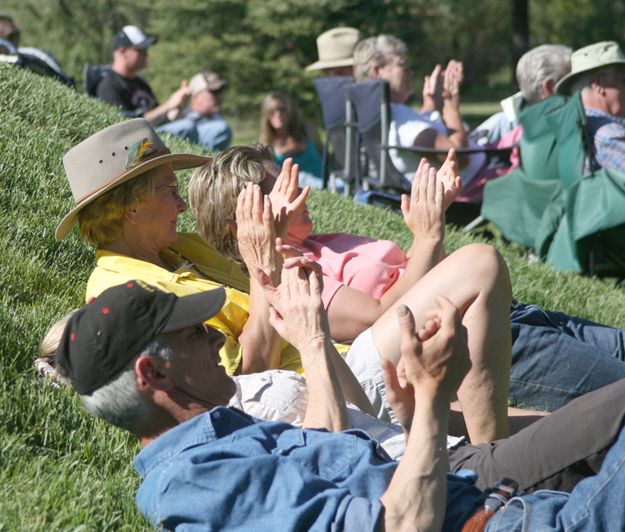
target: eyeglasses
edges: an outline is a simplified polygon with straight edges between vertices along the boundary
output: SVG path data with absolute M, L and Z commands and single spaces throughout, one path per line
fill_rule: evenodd
M 286 105 L 283 104 L 271 110 L 271 114 L 278 112 L 282 113 L 286 113 L 287 111 Z
M 165 190 L 169 191 L 170 195 L 175 198 L 181 197 L 180 192 L 179 186 L 180 185 L 176 184 L 175 185 L 171 185 L 159 186 L 155 187 L 156 190 Z

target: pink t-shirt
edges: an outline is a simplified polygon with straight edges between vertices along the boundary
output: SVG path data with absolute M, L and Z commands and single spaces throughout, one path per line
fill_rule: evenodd
M 394 243 L 386 240 L 378 240 L 342 233 L 311 235 L 304 243 L 301 248 L 305 255 L 316 261 L 322 266 L 324 285 L 322 297 L 324 305 L 327 309 L 332 299 L 341 286 L 345 285 L 374 297 L 379 298 L 395 283 L 404 270 L 407 260 L 406 254 Z
M 500 175 L 506 174 L 519 167 L 521 162 L 520 159 L 520 151 L 518 146 L 521 140 L 523 132 L 523 128 L 522 125 L 517 125 L 516 127 L 504 135 L 500 140 L 497 145 L 498 148 L 504 148 L 513 147 L 510 159 L 511 166 L 502 171 Z

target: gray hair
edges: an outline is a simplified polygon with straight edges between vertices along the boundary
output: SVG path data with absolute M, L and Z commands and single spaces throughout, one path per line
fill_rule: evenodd
M 142 357 L 151 357 L 163 361 L 171 360 L 173 354 L 171 349 L 166 343 L 162 336 L 158 336 L 149 343 L 138 356 L 128 363 L 119 375 L 112 380 L 89 395 L 80 395 L 81 400 L 86 410 L 93 415 L 111 424 L 132 432 L 136 433 L 149 416 L 151 408 L 150 403 L 141 395 L 137 389 L 134 367 L 136 360 Z
M 401 40 L 390 35 L 381 34 L 375 37 L 371 37 L 360 41 L 356 46 L 354 50 L 354 76 L 357 82 L 363 81 L 369 79 L 371 67 L 375 66 L 380 68 L 385 66 L 394 54 L 405 59 L 406 51 L 406 44 Z
M 537 103 L 543 99 L 542 84 L 545 81 L 557 82 L 571 70 L 571 57 L 572 49 L 563 45 L 541 45 L 528 51 L 519 59 L 516 69 L 516 77 L 524 100 L 529 104 Z

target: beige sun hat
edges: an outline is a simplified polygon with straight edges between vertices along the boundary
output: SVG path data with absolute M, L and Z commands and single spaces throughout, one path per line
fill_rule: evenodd
M 61 240 L 71 231 L 79 211 L 97 198 L 119 185 L 152 169 L 167 163 L 171 164 L 174 170 L 198 167 L 212 159 L 208 157 L 190 154 L 172 154 L 148 122 L 143 117 L 119 123 L 99 131 L 68 151 L 63 158 L 64 167 L 74 200 L 75 206 L 62 220 L 57 227 L 55 235 L 57 240 Z
M 317 39 L 317 47 L 319 60 L 312 64 L 307 66 L 305 71 L 312 71 L 345 66 L 353 66 L 353 52 L 354 48 L 361 37 L 359 30 L 351 27 L 338 27 L 327 31 L 321 34 Z
M 194 75 L 191 79 L 188 86 L 192 94 L 198 94 L 204 90 L 217 91 L 227 87 L 227 82 L 219 77 L 215 72 L 209 70 L 205 70 Z
M 616 41 L 603 41 L 586 46 L 573 52 L 571 56 L 571 72 L 562 78 L 556 85 L 555 89 L 558 94 L 567 95 L 569 94 L 571 84 L 581 75 L 586 73 L 613 65 L 625 65 L 625 57 Z

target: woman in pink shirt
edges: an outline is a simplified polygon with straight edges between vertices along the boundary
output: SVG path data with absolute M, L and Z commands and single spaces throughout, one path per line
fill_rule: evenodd
M 310 238 L 312 223 L 303 200 L 289 213 L 288 224 L 284 224 L 285 212 L 297 196 L 297 167 L 287 160 L 280 175 L 270 149 L 261 145 L 230 148 L 193 174 L 189 189 L 189 198 L 202 238 L 226 255 L 238 261 L 235 214 L 240 191 L 250 182 L 257 184 L 257 196 L 266 195 L 265 204 L 260 203 L 257 209 L 273 208 L 277 235 L 283 237 L 284 244 L 318 258 L 324 270 L 324 282 L 327 286 L 324 298 L 328 309 L 331 334 L 336 341 L 354 342 L 346 360 L 358 377 L 375 365 L 374 371 L 381 374 L 380 358 L 397 363 L 400 357 L 399 332 L 394 304 L 400 303 L 408 305 L 414 314 L 422 318 L 435 306 L 439 295 L 448 298 L 461 312 L 473 365 L 458 394 L 466 419 L 471 418 L 473 427 L 472 441 L 485 441 L 507 431 L 507 396 L 511 346 L 508 313 L 511 297 L 510 280 L 505 262 L 494 248 L 481 244 L 465 246 L 443 260 L 444 210 L 458 193 L 459 179 L 455 177 L 455 161 L 452 153 L 441 175 L 453 175 L 445 190 L 435 173 L 425 162 L 420 166 L 419 177 L 410 197 L 403 200 L 404 219 L 414 236 L 413 243 L 403 262 L 401 272 L 393 273 L 379 286 L 378 276 L 384 277 L 384 263 L 368 268 L 366 276 L 359 275 L 360 264 L 365 264 L 365 254 L 349 248 L 351 235 L 328 235 L 325 242 Z M 359 244 L 374 246 L 368 257 L 375 257 L 384 245 L 390 251 L 387 265 L 402 259 L 389 243 L 359 240 Z M 364 341 L 367 345 L 363 356 L 348 359 Z M 377 298 L 349 285 L 345 281 L 372 289 Z M 298 197 L 305 199 L 306 192 Z
M 556 410 L 576 397 L 625 377 L 625 332 L 558 312 L 545 310 L 535 305 L 516 303 L 495 316 L 485 316 L 472 302 L 485 303 L 476 295 L 482 287 L 488 292 L 492 279 L 495 254 L 491 247 L 480 245 L 465 246 L 443 261 L 444 211 L 457 191 L 452 155 L 440 175 L 446 179 L 447 195 L 437 202 L 436 188 L 430 187 L 422 167 L 410 198 L 404 198 L 404 218 L 413 235 L 413 244 L 406 253 L 393 242 L 345 234 L 311 235 L 312 224 L 305 207 L 293 214 L 286 241 L 320 263 L 324 273 L 324 302 L 329 314 L 332 334 L 335 339 L 348 342 L 370 327 L 380 353 L 391 353 L 397 341 L 392 326 L 394 320 L 381 319 L 397 300 L 427 304 L 436 293 L 448 295 L 462 311 L 474 352 L 489 349 L 490 342 L 498 338 L 484 324 L 512 331 L 511 350 L 510 397 L 516 402 L 540 410 Z M 257 182 L 274 203 L 274 211 L 278 212 L 284 202 L 271 191 L 278 170 L 270 161 L 273 154 L 264 152 L 262 147 L 235 147 L 229 154 L 219 155 L 211 172 L 207 167 L 199 170 L 191 181 L 190 198 L 203 237 L 231 258 L 238 258 L 234 214 L 237 194 L 247 181 Z M 508 357 L 508 346 L 502 346 L 498 357 Z

